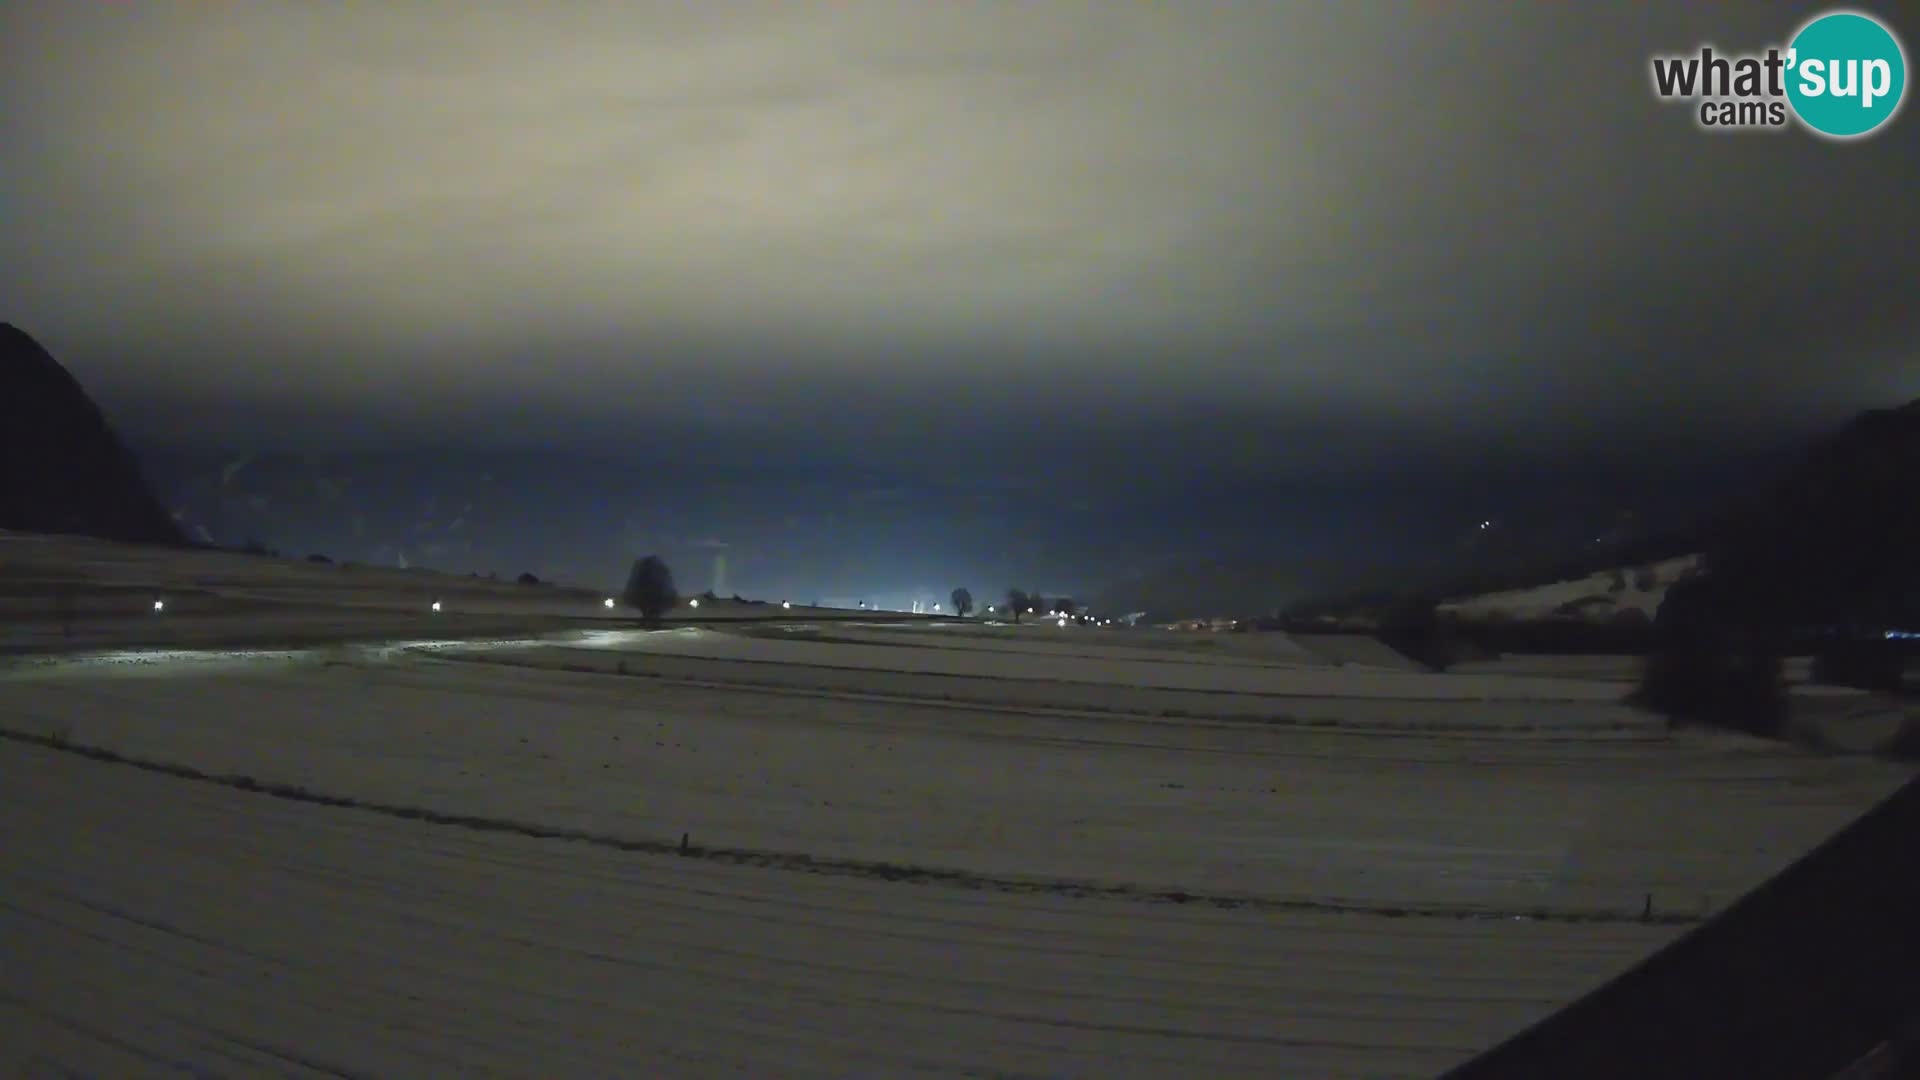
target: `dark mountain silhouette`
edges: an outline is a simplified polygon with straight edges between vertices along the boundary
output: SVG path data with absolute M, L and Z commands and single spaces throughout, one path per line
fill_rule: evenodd
M 1885 637 L 1885 631 L 1920 627 L 1920 407 L 1920 400 L 1900 408 L 1866 412 L 1818 443 L 1762 495 L 1729 508 L 1706 527 L 1705 574 L 1670 588 L 1655 621 L 1655 643 L 1637 699 L 1675 718 L 1700 720 L 1762 734 L 1777 733 L 1788 714 L 1781 685 L 1781 657 L 1790 650 L 1812 648 L 1816 680 L 1873 688 L 1898 690 L 1904 682 L 1907 642 Z
M 1214 559 L 1196 557 L 1137 571 L 1096 590 L 1087 603 L 1097 611 L 1120 613 L 1145 610 L 1151 622 L 1204 617 L 1257 618 L 1288 609 L 1308 596 L 1319 595 L 1355 581 L 1377 581 L 1388 572 L 1383 569 L 1361 570 L 1350 564 L 1324 560 L 1280 560 L 1256 558 Z
M 522 504 L 511 496 L 539 485 L 543 467 L 546 482 L 565 468 L 549 459 L 513 462 L 506 455 L 451 452 L 306 452 L 161 448 L 143 457 L 144 466 L 189 537 L 221 546 L 241 546 L 256 540 L 268 546 L 321 550 L 349 561 L 487 570 L 533 564 L 552 569 L 540 544 L 517 541 L 528 533 Z M 596 532 L 573 530 L 579 535 L 599 535 L 618 528 L 617 520 Z
M 1796 625 L 1920 620 L 1920 400 L 1901 407 L 1865 412 L 1813 446 L 1800 463 L 1760 496 L 1735 507 L 1712 525 L 1706 549 L 1708 569 L 1732 602 L 1749 609 L 1740 616 Z
M 1422 597 L 1427 602 L 1575 579 L 1606 570 L 1695 554 L 1703 541 L 1696 530 L 1663 522 L 1659 531 L 1606 524 L 1619 514 L 1552 528 L 1507 524 L 1483 531 L 1472 529 L 1449 545 L 1436 544 L 1428 558 L 1372 565 L 1330 560 L 1243 559 L 1222 561 L 1196 560 L 1160 567 L 1114 582 L 1094 597 L 1102 610 L 1147 610 L 1155 621 L 1198 616 L 1260 617 L 1278 613 L 1293 617 L 1336 616 L 1374 616 Z M 1612 530 L 1595 538 L 1599 528 Z
M 0 528 L 18 531 L 81 535 L 138 543 L 173 544 L 183 542 L 180 532 L 147 487 L 134 460 L 80 384 L 32 337 L 10 324 L 0 323 Z

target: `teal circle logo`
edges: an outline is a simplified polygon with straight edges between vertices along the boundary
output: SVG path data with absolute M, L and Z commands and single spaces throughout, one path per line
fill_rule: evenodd
M 1889 28 L 1869 15 L 1845 11 L 1820 15 L 1804 26 L 1789 44 L 1786 94 L 1800 121 L 1816 133 L 1835 139 L 1849 139 L 1867 135 L 1891 121 L 1903 101 L 1906 84 L 1905 52 Z

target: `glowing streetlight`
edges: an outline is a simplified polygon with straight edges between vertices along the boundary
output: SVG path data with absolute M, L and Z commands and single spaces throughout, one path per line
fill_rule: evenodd
M 605 608 L 612 609 L 615 607 L 615 600 L 612 598 L 606 598 L 603 603 Z
M 442 611 L 442 602 L 438 600 L 434 600 L 431 604 L 431 610 L 436 613 Z
M 155 599 L 152 606 L 152 610 L 157 613 L 164 611 L 164 601 L 160 599 Z
M 698 598 L 689 599 L 689 606 L 696 609 L 700 606 Z
M 936 602 L 933 606 L 932 610 L 936 613 L 941 611 L 941 605 Z
M 783 601 L 782 604 L 783 609 L 791 609 L 792 605 L 790 601 Z

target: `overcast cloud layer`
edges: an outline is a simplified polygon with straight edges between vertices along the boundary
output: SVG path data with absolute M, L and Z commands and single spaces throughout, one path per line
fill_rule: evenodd
M 1101 428 L 1160 420 L 1190 439 L 1194 465 L 1346 438 L 1358 447 L 1392 431 L 1412 449 L 1650 445 L 1649 414 L 1696 437 L 1750 436 L 1920 394 L 1919 114 L 1860 144 L 1835 145 L 1795 132 L 1710 137 L 1649 93 L 1651 52 L 1777 44 L 1814 10 L 1793 5 L 1170 3 L 108 3 L 50 0 L 1 9 L 0 315 L 37 335 L 144 438 L 614 442 L 651 417 L 692 441 L 749 430 L 768 447 L 907 454 L 924 422 L 974 421 L 949 452 L 989 459 L 1036 416 L 1099 463 Z

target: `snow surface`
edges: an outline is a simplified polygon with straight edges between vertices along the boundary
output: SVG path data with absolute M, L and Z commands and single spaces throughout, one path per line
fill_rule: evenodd
M 380 1076 L 1201 1076 L 1426 1077 L 1462 1059 L 1672 938 L 1673 928 L 1272 913 L 1002 894 L 780 872 L 422 824 L 361 811 L 301 805 L 19 746 L 0 751 L 0 810 L 9 824 L 0 977 L 0 1070 L 8 1074 Z
M 1620 679 L 1606 664 L 1496 666 L 1462 676 L 1337 666 L 1278 634 L 1261 657 L 1208 653 L 1176 633 L 826 623 L 644 631 L 522 614 L 522 632 L 468 641 L 444 620 L 392 640 L 285 648 L 190 648 L 144 622 L 80 617 L 74 639 L 115 645 L 0 665 L 0 1074 L 567 1075 L 1432 1076 L 1545 1015 L 1729 903 L 1898 786 L 1906 769 L 1727 735 L 1672 733 L 1619 703 Z M 295 571 L 268 559 L 80 550 L 90 580 L 224 575 L 213 593 L 264 596 Z M 256 612 L 180 613 L 175 628 L 217 622 L 350 635 L 323 595 Z M 20 561 L 0 539 L 0 583 L 19 598 L 44 585 L 64 540 Z M 379 572 L 317 567 L 372 595 Z
M 666 633 L 646 632 L 607 636 L 594 647 L 735 662 L 823 669 L 846 668 L 985 678 L 1034 680 L 1134 688 L 1200 691 L 1223 695 L 1263 695 L 1283 697 L 1368 697 L 1426 700 L 1482 699 L 1494 696 L 1535 701 L 1616 701 L 1619 687 L 1606 682 L 1500 676 L 1458 679 L 1442 674 L 1381 669 L 1362 672 L 1331 669 L 1322 662 L 1294 665 L 1266 663 L 1194 663 L 1188 660 L 1142 659 L 1138 649 L 1117 656 L 1097 645 L 1078 653 L 1036 653 L 951 649 L 901 649 L 878 644 L 810 641 L 796 635 L 778 638 L 690 628 Z
M 187 647 L 364 640 L 398 637 L 491 635 L 582 626 L 631 626 L 637 622 L 634 611 L 606 607 L 607 592 L 553 584 L 531 585 L 412 569 L 333 565 L 212 550 L 148 548 L 73 537 L 50 537 L 0 531 L 0 652 L 66 650 L 136 644 Z M 797 606 L 786 610 L 775 598 L 764 604 L 702 601 L 697 608 L 686 602 L 668 614 L 668 622 L 735 622 L 795 618 L 886 618 L 869 613 Z
M 415 657 L 398 664 L 367 660 L 173 674 L 151 664 L 118 679 L 18 672 L 4 683 L 10 725 L 125 754 L 351 797 L 668 841 L 681 834 L 730 846 L 1020 876 L 1341 905 L 1438 905 L 1489 911 L 1634 912 L 1649 888 L 1697 910 L 1707 895 L 1729 900 L 1851 817 L 1902 774 L 1871 761 L 1815 762 L 1783 749 L 1652 738 L 1471 738 L 1439 728 L 1426 737 L 1303 732 L 1272 725 L 993 712 L 926 703 L 771 695 Z M 1819 781 L 1783 805 L 1775 789 L 1789 776 Z
M 1437 610 L 1467 618 L 1503 617 L 1516 620 L 1545 618 L 1563 614 L 1572 606 L 1577 606 L 1582 620 L 1605 621 L 1625 610 L 1638 610 L 1650 618 L 1656 614 L 1668 587 L 1698 567 L 1699 556 L 1691 555 L 1650 564 L 1653 576 L 1652 587 L 1642 590 L 1636 580 L 1637 567 L 1629 566 L 1572 580 L 1528 588 L 1483 594 L 1440 603 Z M 1623 576 L 1626 588 L 1615 591 L 1615 575 Z

